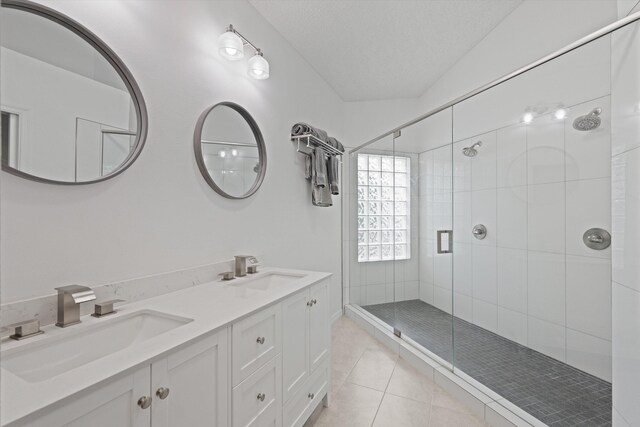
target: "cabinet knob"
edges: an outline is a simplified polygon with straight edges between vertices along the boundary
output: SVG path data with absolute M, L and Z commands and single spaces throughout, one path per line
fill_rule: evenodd
M 317 300 L 316 299 L 312 299 L 311 301 L 312 305 L 313 305 L 317 304 Z
M 314 304 L 310 301 L 309 301 L 305 304 L 310 307 Z
M 265 337 L 258 337 L 256 341 L 258 342 L 256 343 L 263 344 L 265 343 Z
M 262 402 L 263 400 L 264 402 L 266 395 L 264 393 L 260 393 L 257 395 L 257 399 Z
M 313 393 L 309 393 L 308 396 L 309 399 L 313 399 L 315 396 L 315 394 Z
M 142 408 L 142 409 L 146 409 L 150 407 L 152 400 L 153 399 L 149 396 L 141 396 L 137 402 L 138 406 Z
M 162 400 L 166 399 L 168 396 L 170 392 L 170 389 L 167 387 L 160 387 L 156 392 L 156 396 L 157 396 Z

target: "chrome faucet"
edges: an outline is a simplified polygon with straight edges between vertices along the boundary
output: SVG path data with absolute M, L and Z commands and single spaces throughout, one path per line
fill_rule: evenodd
M 57 317 L 56 326 L 65 327 L 79 323 L 80 323 L 80 303 L 91 301 L 97 299 L 92 289 L 88 287 L 79 285 L 70 285 L 67 286 L 55 288 L 58 292 Z
M 249 255 L 236 255 L 235 258 L 235 277 L 241 277 L 246 276 L 247 272 L 247 261 L 252 265 L 259 263 L 256 257 Z

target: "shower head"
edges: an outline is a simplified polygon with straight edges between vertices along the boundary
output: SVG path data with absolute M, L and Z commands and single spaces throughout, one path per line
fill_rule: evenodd
M 573 124 L 574 129 L 581 131 L 590 131 L 595 129 L 599 127 L 601 123 L 601 119 L 599 116 L 602 112 L 601 108 L 594 108 L 589 114 L 577 117 L 574 121 Z
M 478 153 L 477 148 L 482 146 L 482 141 L 479 141 L 472 145 L 473 146 L 463 148 L 462 152 L 464 156 L 471 157 L 475 157 Z

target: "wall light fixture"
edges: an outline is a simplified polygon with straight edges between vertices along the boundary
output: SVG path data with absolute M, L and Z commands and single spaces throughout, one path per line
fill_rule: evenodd
M 244 47 L 248 45 L 252 47 L 255 51 L 255 55 L 248 60 L 248 68 L 247 72 L 249 76 L 255 79 L 261 80 L 269 78 L 270 73 L 268 61 L 264 57 L 262 51 L 241 34 L 230 24 L 225 31 L 218 39 L 218 48 L 220 55 L 229 60 L 235 61 L 244 58 Z

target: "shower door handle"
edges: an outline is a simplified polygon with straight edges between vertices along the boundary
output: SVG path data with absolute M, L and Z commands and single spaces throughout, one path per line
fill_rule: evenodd
M 442 254 L 453 253 L 453 230 L 437 230 L 437 253 Z M 442 243 L 443 238 L 442 234 L 447 234 L 448 238 L 447 243 L 447 248 L 443 250 L 443 241 Z

